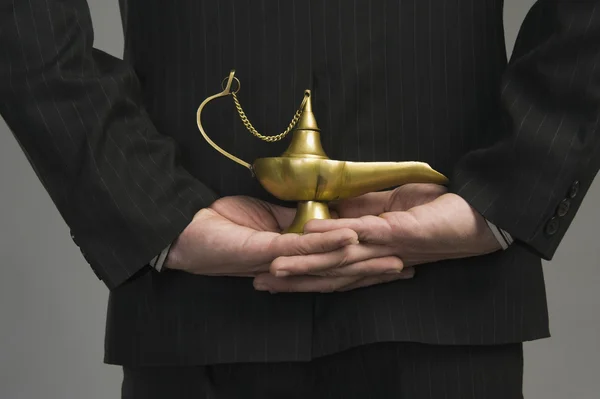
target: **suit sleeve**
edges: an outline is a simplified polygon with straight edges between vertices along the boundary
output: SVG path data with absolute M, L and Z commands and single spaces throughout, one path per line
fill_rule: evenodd
M 487 219 L 547 260 L 551 260 L 577 212 L 600 166 L 600 135 L 599 131 L 600 101 L 600 0 L 540 0 L 532 7 L 521 28 L 511 60 L 503 77 L 501 92 L 502 112 L 508 122 L 501 139 L 489 147 L 477 149 L 465 155 L 460 161 L 453 174 L 450 190 L 464 198 Z
M 73 238 L 96 274 L 111 290 L 132 277 L 172 242 L 189 223 L 200 208 L 210 205 L 216 198 L 215 193 L 188 173 L 179 163 L 177 148 L 173 140 L 157 131 L 141 104 L 138 81 L 131 67 L 125 62 L 93 48 L 93 30 L 88 6 L 85 0 L 34 0 L 22 1 L 0 0 L 0 111 L 35 171 L 72 233 Z

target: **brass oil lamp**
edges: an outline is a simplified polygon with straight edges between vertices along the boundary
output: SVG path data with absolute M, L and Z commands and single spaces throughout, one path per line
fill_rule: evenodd
M 306 89 L 301 105 L 287 129 L 281 134 L 274 136 L 263 136 L 253 127 L 244 113 L 236 95 L 241 87 L 233 69 L 224 81 L 224 87 L 222 92 L 206 98 L 199 107 L 197 113 L 198 128 L 207 142 L 223 155 L 249 169 L 263 187 L 271 194 L 281 200 L 297 202 L 297 210 L 295 219 L 285 232 L 302 234 L 305 223 L 312 219 L 326 219 L 331 218 L 328 205 L 329 201 L 335 201 L 410 183 L 425 183 L 446 184 L 449 180 L 426 163 L 420 162 L 353 162 L 330 159 L 322 148 L 319 129 L 313 112 L 310 91 Z M 232 94 L 237 110 L 243 123 L 252 134 L 261 139 L 270 142 L 279 141 L 292 132 L 292 140 L 286 151 L 281 156 L 260 158 L 250 164 L 227 152 L 213 142 L 206 133 L 201 122 L 201 115 L 204 108 L 211 100 Z M 232 91 L 232 86 L 235 81 L 237 85 L 236 90 Z

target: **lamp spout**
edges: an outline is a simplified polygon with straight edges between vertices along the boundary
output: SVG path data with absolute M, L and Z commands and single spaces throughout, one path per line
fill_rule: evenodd
M 336 197 L 343 198 L 348 198 L 403 185 L 413 183 L 427 183 L 443 185 L 448 183 L 447 177 L 433 169 L 429 164 L 422 162 L 409 162 L 345 162 L 340 178 L 338 182 Z

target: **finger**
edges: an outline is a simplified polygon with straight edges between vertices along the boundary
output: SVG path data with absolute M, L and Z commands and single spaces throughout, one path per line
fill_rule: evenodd
M 396 256 L 387 256 L 385 257 L 369 259 L 353 263 L 349 265 L 333 269 L 326 270 L 322 272 L 310 273 L 321 276 L 362 276 L 379 275 L 387 273 L 397 274 L 402 272 L 404 265 L 401 259 Z
M 381 258 L 393 255 L 393 250 L 391 247 L 375 245 L 361 244 L 357 245 L 350 245 L 333 251 L 316 254 L 300 256 L 289 256 L 279 257 L 274 260 L 271 265 L 271 271 L 274 275 L 279 276 L 313 274 L 327 271 L 331 271 L 345 267 L 360 262 L 364 262 L 374 258 Z M 383 263 L 366 263 L 361 267 L 376 266 L 381 267 Z M 388 267 L 397 266 L 393 264 Z
M 282 278 L 276 277 L 269 274 L 264 274 L 255 278 L 254 283 L 255 289 L 259 291 L 280 292 L 303 292 L 301 293 L 311 292 L 328 293 L 333 292 L 344 286 L 351 284 L 361 278 L 359 277 L 329 277 L 307 276 L 298 276 Z
M 432 201 L 439 197 L 447 192 L 447 188 L 441 185 L 429 183 L 410 183 L 397 188 L 392 191 L 385 208 L 385 212 L 396 211 L 405 211 L 412 208 Z
M 405 280 L 410 279 L 414 277 L 415 271 L 413 268 L 406 268 L 399 273 L 395 274 L 388 274 L 376 276 L 370 276 L 361 278 L 361 279 L 347 285 L 339 288 L 338 291 L 343 292 L 366 287 L 374 285 L 386 283 L 399 280 Z
M 339 229 L 350 229 L 356 232 L 360 241 L 365 241 L 378 244 L 384 244 L 391 235 L 391 226 L 388 220 L 377 216 L 368 215 L 358 218 L 348 218 L 317 220 L 312 220 L 306 223 L 304 229 L 304 233 L 319 233 Z
M 332 208 L 339 212 L 345 218 L 358 218 L 365 215 L 377 215 L 386 211 L 385 206 L 391 193 L 387 192 L 372 192 L 356 197 L 336 202 L 331 204 Z
M 319 253 L 325 253 L 339 249 L 346 246 L 358 243 L 358 237 L 355 231 L 345 228 L 319 233 L 314 233 L 301 235 L 292 233 L 280 235 L 274 238 L 270 246 L 271 260 L 283 256 L 307 255 Z

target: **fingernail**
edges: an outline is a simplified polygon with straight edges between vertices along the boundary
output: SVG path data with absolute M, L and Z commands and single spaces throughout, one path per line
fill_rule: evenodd
M 278 270 L 275 272 L 275 276 L 278 277 L 286 277 L 290 275 L 291 273 L 288 271 L 282 270 Z
M 358 238 L 354 237 L 353 237 L 349 239 L 348 242 L 349 245 L 354 245 L 359 244 L 359 242 Z
M 398 274 L 402 273 L 403 269 L 391 269 L 384 272 L 386 274 Z
M 261 283 L 256 283 L 255 282 L 254 287 L 257 291 L 268 291 L 269 289 L 270 288 Z
M 405 270 L 403 274 L 404 275 L 400 277 L 403 279 L 410 279 L 414 277 L 415 275 L 414 271 L 412 272 Z

